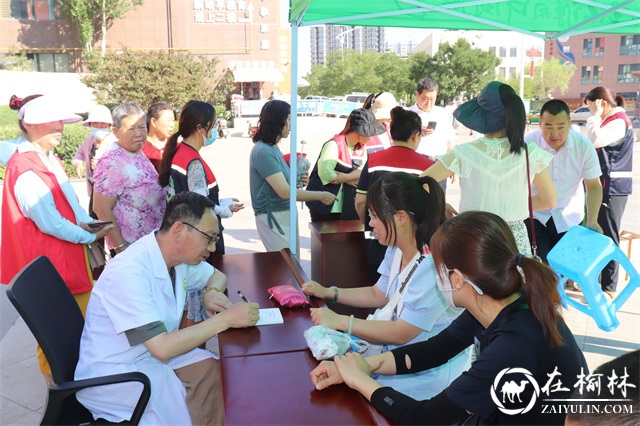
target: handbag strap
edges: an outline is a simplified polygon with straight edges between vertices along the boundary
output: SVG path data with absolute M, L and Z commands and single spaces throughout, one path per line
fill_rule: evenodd
M 527 171 L 526 175 L 528 192 L 528 204 L 530 225 L 531 237 L 531 242 L 532 258 L 540 260 L 539 256 L 537 254 L 537 244 L 535 232 L 534 220 L 533 216 L 532 195 L 530 177 L 530 170 L 528 150 L 527 144 L 525 142 L 526 164 Z

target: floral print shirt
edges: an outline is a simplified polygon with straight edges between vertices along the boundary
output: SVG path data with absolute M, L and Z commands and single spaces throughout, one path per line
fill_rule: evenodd
M 165 208 L 165 190 L 158 184 L 158 174 L 148 158 L 141 152 L 132 153 L 115 144 L 102 158 L 98 163 L 94 172 L 94 191 L 106 196 L 117 198 L 113 211 L 123 237 L 128 243 L 132 243 L 160 227 Z

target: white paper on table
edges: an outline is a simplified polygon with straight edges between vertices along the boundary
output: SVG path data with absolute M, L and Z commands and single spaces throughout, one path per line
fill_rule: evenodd
M 256 324 L 256 326 L 267 325 L 279 324 L 283 324 L 284 322 L 282 315 L 279 308 L 268 308 L 264 309 L 259 309 L 259 314 L 260 318 Z
M 223 207 L 228 207 L 233 206 L 235 202 L 234 201 L 232 198 L 224 198 L 219 200 L 219 205 Z

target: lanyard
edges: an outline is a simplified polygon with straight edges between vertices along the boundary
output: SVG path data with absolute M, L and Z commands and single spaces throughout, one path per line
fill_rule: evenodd
M 416 262 L 405 279 L 402 283 L 398 292 L 401 294 L 410 280 L 413 274 L 419 265 L 425 257 L 424 255 L 421 255 L 417 260 Z

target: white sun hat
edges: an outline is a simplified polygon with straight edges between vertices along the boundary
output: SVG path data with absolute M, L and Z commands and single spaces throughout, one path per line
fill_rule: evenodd
M 392 93 L 387 92 L 383 92 L 375 98 L 371 107 L 371 111 L 375 116 L 376 120 L 391 120 L 390 112 L 391 110 L 398 105 L 396 100 Z
M 106 123 L 112 125 L 113 123 L 111 111 L 105 106 L 101 105 L 97 105 L 89 111 L 88 118 L 83 122 L 83 126 L 90 126 L 91 123 L 95 123 L 99 122 Z
M 27 124 L 39 124 L 60 121 L 66 124 L 82 121 L 82 117 L 67 110 L 61 102 L 55 97 L 49 95 L 45 95 L 30 101 L 21 108 L 17 117 Z

